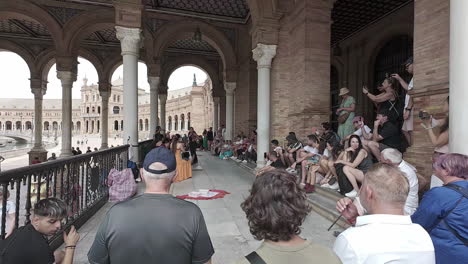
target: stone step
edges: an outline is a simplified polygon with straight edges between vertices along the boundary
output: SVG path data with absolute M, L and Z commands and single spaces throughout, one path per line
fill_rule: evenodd
M 315 193 L 307 194 L 308 200 L 313 210 L 326 219 L 330 221 L 330 225 L 334 221 L 335 221 L 339 214 L 336 209 L 336 202 L 340 199 L 344 197 L 336 191 L 329 189 L 321 187 L 317 185 L 315 187 Z M 255 175 L 256 164 L 250 163 L 246 163 L 238 162 L 231 160 L 231 161 Z M 343 228 L 347 228 L 350 226 L 347 221 L 343 218 L 341 218 L 336 225 Z
M 324 196 L 317 191 L 311 194 L 307 194 L 308 200 L 314 211 L 328 220 L 332 223 L 337 219 L 339 215 L 340 215 L 336 209 L 336 200 L 332 199 L 328 196 Z M 343 228 L 347 228 L 350 226 L 344 218 L 340 218 L 336 225 L 337 225 Z M 319 188 L 321 187 L 316 187 L 316 190 Z

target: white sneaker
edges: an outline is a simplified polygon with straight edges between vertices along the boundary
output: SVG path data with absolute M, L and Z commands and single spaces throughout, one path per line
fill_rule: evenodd
M 242 163 L 248 163 L 248 161 L 247 160 L 243 160 Z
M 223 160 L 228 160 L 228 158 L 227 157 L 223 157 Z
M 329 185 L 330 187 L 329 188 L 334 190 L 338 190 L 339 188 L 338 182 L 333 183 L 335 184 Z
M 345 196 L 351 198 L 355 198 L 358 194 L 358 192 L 357 191 L 353 189 L 352 191 L 345 194 Z
M 237 159 L 237 158 L 233 156 L 229 157 L 233 160 Z
M 326 188 L 331 189 L 331 185 L 330 185 L 328 183 L 321 185 L 322 188 Z
M 234 160 L 239 163 L 243 161 L 239 159 L 238 159 Z

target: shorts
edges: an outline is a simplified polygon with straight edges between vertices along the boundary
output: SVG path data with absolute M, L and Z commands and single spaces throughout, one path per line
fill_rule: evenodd
M 383 151 L 384 149 L 393 148 L 389 146 L 381 143 L 379 143 L 379 150 L 382 151 Z
M 320 159 L 320 156 L 319 155 L 315 155 L 309 158 L 307 158 L 307 162 L 308 161 L 314 164 L 314 165 L 319 163 Z

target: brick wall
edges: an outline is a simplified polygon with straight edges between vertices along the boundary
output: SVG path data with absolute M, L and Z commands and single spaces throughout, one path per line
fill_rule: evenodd
M 413 97 L 415 101 L 415 115 L 422 109 L 428 109 L 429 112 L 441 117 L 441 107 L 443 102 L 448 95 L 449 79 L 449 1 L 443 0 L 416 0 L 414 12 L 414 81 L 414 88 Z M 431 157 L 433 149 L 426 131 L 420 125 L 419 119 L 415 117 L 414 146 L 410 148 L 405 155 L 405 159 L 416 165 L 420 173 L 428 179 L 432 173 L 431 164 Z
M 300 138 L 305 138 L 313 126 L 319 126 L 321 122 L 328 120 L 330 111 L 330 31 L 330 25 L 331 7 L 323 1 L 296 1 L 293 10 L 282 19 L 281 24 L 277 54 L 273 62 L 272 77 L 272 136 L 283 140 L 289 131 L 295 131 Z

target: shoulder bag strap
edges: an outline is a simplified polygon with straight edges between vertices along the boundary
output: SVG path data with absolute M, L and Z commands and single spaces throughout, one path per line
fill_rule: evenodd
M 266 262 L 254 251 L 252 252 L 246 256 L 246 259 L 252 264 L 266 264 Z
M 448 184 L 443 187 L 445 187 L 451 189 L 461 194 L 462 196 L 457 202 L 454 207 L 435 224 L 428 232 L 429 234 L 441 221 L 449 231 L 456 237 L 466 246 L 468 246 L 468 239 L 463 238 L 458 232 L 448 225 L 448 224 L 445 220 L 445 219 L 460 203 L 463 199 L 464 198 L 468 199 L 468 189 L 454 184 Z

